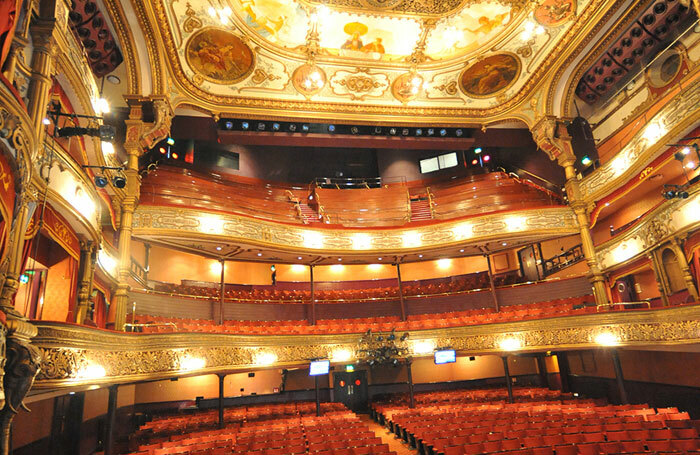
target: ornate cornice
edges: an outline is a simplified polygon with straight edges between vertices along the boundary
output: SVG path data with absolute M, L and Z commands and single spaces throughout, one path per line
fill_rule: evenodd
M 412 228 L 374 229 L 343 229 L 313 228 L 267 221 L 237 215 L 163 206 L 142 205 L 135 211 L 133 221 L 133 236 L 151 236 L 225 239 L 227 243 L 244 243 L 286 251 L 347 254 L 373 252 L 388 252 L 401 253 L 434 249 L 455 245 L 475 244 L 496 239 L 501 241 L 526 237 L 538 237 L 571 235 L 579 231 L 574 214 L 569 207 L 558 207 L 504 212 Z
M 358 343 L 362 335 L 247 336 L 193 333 L 153 334 L 131 334 L 107 331 L 60 323 L 38 322 L 39 334 L 32 342 L 42 351 L 43 360 L 35 388 L 61 388 L 91 384 L 122 383 L 208 373 L 243 371 L 263 367 L 280 367 L 307 364 L 310 358 L 331 358 L 341 350 L 353 360 L 357 358 Z M 610 332 L 617 336 L 620 346 L 678 345 L 698 342 L 700 337 L 700 306 L 692 306 L 626 313 L 616 312 L 434 330 L 411 331 L 408 338 L 409 356 L 427 355 L 413 352 L 413 343 L 428 340 L 436 346 L 451 346 L 463 354 L 478 354 L 501 353 L 500 343 L 504 338 L 515 337 L 520 341 L 524 352 L 564 349 L 587 349 L 598 346 L 594 338 L 602 332 Z M 194 358 L 197 369 L 188 369 Z
M 700 79 L 674 97 L 651 118 L 647 120 L 646 126 L 638 131 L 619 153 L 606 162 L 589 175 L 580 181 L 581 194 L 586 202 L 593 203 L 613 191 L 636 174 L 640 172 L 664 149 L 668 140 L 672 140 L 700 120 Z
M 632 262 L 641 257 L 675 236 L 682 235 L 695 230 L 700 226 L 700 189 L 695 188 L 688 199 L 677 199 L 666 202 L 647 215 L 636 225 L 628 231 L 596 247 L 596 255 L 601 268 L 606 271 L 615 269 Z

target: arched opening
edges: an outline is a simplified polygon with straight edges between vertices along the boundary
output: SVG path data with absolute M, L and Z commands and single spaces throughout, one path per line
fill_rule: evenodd
M 670 290 L 671 293 L 675 293 L 686 289 L 685 282 L 683 278 L 683 274 L 680 268 L 676 254 L 670 249 L 665 249 L 662 254 L 662 263 L 667 277 Z

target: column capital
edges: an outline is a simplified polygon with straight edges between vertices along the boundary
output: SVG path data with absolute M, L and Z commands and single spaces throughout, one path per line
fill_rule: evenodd
M 125 99 L 130 109 L 129 118 L 125 120 L 126 128 L 126 136 L 125 147 L 128 153 L 135 153 L 140 154 L 142 150 L 149 149 L 155 146 L 155 144 L 169 135 L 174 112 L 168 98 L 163 95 L 155 95 L 148 97 L 143 97 L 139 95 L 125 95 Z M 147 123 L 142 120 L 144 107 L 147 103 L 152 105 L 154 121 Z
M 569 123 L 569 119 L 558 118 L 554 116 L 548 115 L 540 118 L 531 128 L 531 132 L 538 147 L 546 153 L 551 160 L 556 160 L 560 166 L 565 167 L 573 166 L 576 160 L 571 143 L 571 136 L 569 135 L 567 127 Z

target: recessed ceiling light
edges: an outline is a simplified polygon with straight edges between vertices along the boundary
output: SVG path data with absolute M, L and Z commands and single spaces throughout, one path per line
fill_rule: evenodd
M 424 256 L 421 254 L 419 254 L 418 257 L 421 258 Z
M 338 261 L 342 261 L 342 258 L 338 258 Z
M 222 247 L 221 246 L 217 246 L 216 249 L 217 251 L 221 251 L 222 249 Z
M 121 79 L 117 76 L 111 74 L 106 76 L 106 80 L 111 83 L 115 85 L 117 85 L 121 83 Z
M 502 244 L 503 246 L 507 246 L 507 242 L 503 242 Z
M 257 256 L 260 257 L 262 256 L 262 253 L 257 253 Z
M 381 261 L 382 261 L 382 257 L 379 257 L 378 260 Z
M 458 250 L 462 253 L 466 250 L 463 249 Z
M 296 259 L 301 260 L 302 260 L 302 257 L 300 256 Z

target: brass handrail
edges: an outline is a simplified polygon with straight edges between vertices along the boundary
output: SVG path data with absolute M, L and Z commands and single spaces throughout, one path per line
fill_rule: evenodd
M 621 305 L 625 306 L 630 305 L 635 305 L 646 304 L 648 309 L 651 309 L 651 303 L 648 299 L 643 301 L 633 302 L 612 302 L 601 304 L 597 304 L 596 307 L 596 311 L 599 312 L 601 307 L 612 307 L 616 305 Z
M 125 331 L 134 331 L 132 330 L 127 330 L 128 328 L 143 327 L 169 326 L 172 327 L 175 332 L 178 328 L 176 324 L 171 322 L 163 322 L 161 323 L 125 323 Z

